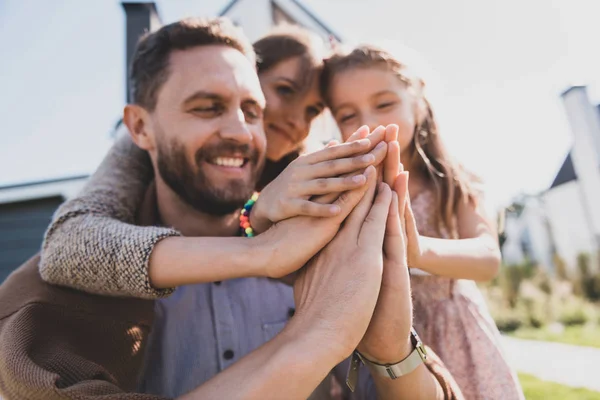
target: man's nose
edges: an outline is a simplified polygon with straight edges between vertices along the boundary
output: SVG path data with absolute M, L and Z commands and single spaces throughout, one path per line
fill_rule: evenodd
M 223 139 L 227 139 L 236 141 L 236 142 L 245 144 L 252 142 L 252 134 L 246 121 L 245 116 L 243 110 L 240 109 L 229 118 L 225 119 L 220 135 Z

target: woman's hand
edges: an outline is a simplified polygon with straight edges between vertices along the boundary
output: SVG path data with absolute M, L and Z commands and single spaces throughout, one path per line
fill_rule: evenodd
M 253 229 L 259 233 L 265 231 L 273 224 L 295 216 L 330 217 L 340 214 L 340 208 L 331 202 L 325 204 L 314 201 L 313 197 L 323 195 L 333 194 L 337 197 L 340 193 L 358 188 L 365 184 L 366 180 L 362 172 L 366 167 L 375 163 L 385 155 L 385 143 L 377 143 L 378 147 L 373 145 L 372 141 L 366 138 L 343 144 L 334 144 L 314 153 L 302 156 L 295 160 L 272 182 L 262 191 L 250 215 L 250 221 Z

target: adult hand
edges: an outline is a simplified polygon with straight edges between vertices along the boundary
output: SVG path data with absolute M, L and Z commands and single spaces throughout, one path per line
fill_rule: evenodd
M 357 348 L 367 359 L 382 364 L 392 364 L 400 361 L 410 354 L 411 346 L 409 335 L 412 324 L 412 306 L 410 290 L 410 283 L 406 255 L 406 240 L 402 226 L 402 222 L 406 200 L 408 196 L 408 176 L 407 172 L 402 172 L 395 178 L 393 197 L 386 224 L 385 239 L 383 245 L 383 275 L 381 289 L 375 310 L 367 331 Z
M 343 227 L 331 242 L 299 272 L 294 287 L 294 295 L 297 309 L 295 317 L 302 319 L 307 327 L 312 327 L 320 331 L 322 336 L 333 338 L 327 346 L 334 346 L 340 362 L 353 351 L 367 329 L 380 292 L 383 267 L 382 249 L 385 229 L 385 222 L 388 216 L 392 195 L 389 185 L 381 183 L 374 203 L 376 178 L 372 169 L 369 179 L 367 192 L 347 219 Z
M 376 148 L 377 143 L 372 144 L 369 139 L 365 138 L 355 141 L 342 144 L 334 144 L 316 152 L 301 156 L 289 164 L 279 176 L 265 187 L 256 203 L 250 216 L 250 221 L 254 229 L 258 232 L 264 232 L 274 223 L 296 216 L 329 217 L 336 215 L 342 211 L 335 204 L 325 204 L 311 201 L 311 197 L 333 193 L 338 195 L 342 192 L 357 188 L 365 184 L 366 180 L 362 173 L 366 167 L 375 163 L 378 158 L 382 159 L 382 147 Z
M 368 184 L 359 188 L 345 192 L 335 200 L 334 204 L 342 211 L 335 216 L 327 218 L 307 217 L 303 216 L 287 219 L 274 225 L 267 231 L 249 240 L 254 240 L 261 249 L 260 253 L 266 258 L 260 264 L 265 266 L 260 275 L 272 278 L 281 278 L 301 268 L 316 254 L 331 241 L 339 230 L 342 223 L 350 214 L 368 189 Z M 370 166 L 363 172 L 367 180 L 374 179 L 376 172 L 374 166 Z
M 370 150 L 378 146 L 378 151 L 372 151 L 376 158 L 375 162 L 372 165 L 378 168 L 378 174 L 381 174 L 381 165 L 387 157 L 389 144 L 385 138 L 392 137 L 393 127 L 396 127 L 396 139 L 397 137 L 397 126 L 390 126 L 386 127 L 380 126 L 371 132 L 367 126 L 363 126 L 356 131 L 353 135 L 349 137 L 345 143 L 350 143 L 357 140 L 361 140 L 367 138 L 371 142 L 371 146 Z M 330 193 L 323 195 L 314 197 L 311 200 L 316 203 L 323 204 L 330 204 L 338 198 L 339 194 L 337 193 Z M 327 146 L 333 146 L 339 144 L 337 140 L 331 140 Z M 385 147 L 381 144 L 385 143 Z

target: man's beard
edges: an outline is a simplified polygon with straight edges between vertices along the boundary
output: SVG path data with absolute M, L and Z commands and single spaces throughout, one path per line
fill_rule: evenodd
M 218 145 L 204 146 L 196 152 L 194 159 L 196 165 L 190 165 L 187 160 L 183 145 L 175 140 L 167 144 L 158 140 L 157 153 L 157 165 L 159 174 L 167 185 L 184 201 L 198 211 L 208 214 L 218 216 L 228 215 L 241 208 L 252 195 L 261 172 L 264 165 L 264 161 L 256 149 L 230 141 L 221 141 Z M 230 180 L 226 185 L 219 187 L 207 177 L 201 166 L 202 162 L 206 162 L 219 156 L 225 156 L 234 154 L 239 155 L 247 159 L 248 166 L 251 170 L 251 176 L 249 180 L 239 179 Z

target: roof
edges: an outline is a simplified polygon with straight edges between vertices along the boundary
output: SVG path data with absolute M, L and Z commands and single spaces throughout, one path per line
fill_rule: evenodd
M 577 180 L 577 176 L 574 167 L 572 159 L 572 154 L 570 150 L 566 158 L 561 167 L 550 187 L 551 189 L 566 183 Z
M 0 204 L 10 203 L 57 196 L 61 196 L 66 199 L 74 195 L 80 191 L 88 179 L 88 175 L 75 176 L 16 184 L 0 186 Z
M 319 26 L 324 30 L 330 35 L 334 37 L 337 41 L 341 42 L 342 40 L 338 34 L 336 33 L 327 25 L 304 5 L 302 4 L 300 0 L 290 0 Z
M 308 18 L 312 25 L 315 25 L 341 43 L 342 40 L 339 35 L 326 24 L 313 12 L 299 0 L 271 0 L 270 2 L 272 6 L 276 6 L 285 11 L 287 15 L 294 19 L 296 23 L 307 28 L 312 28 L 309 26 L 305 26 L 308 24 L 301 22 L 307 18 Z M 243 0 L 232 0 L 219 12 L 219 16 L 226 16 L 236 5 Z
M 241 0 L 232 0 L 219 12 L 218 16 L 224 16 Z
M 577 90 L 586 89 L 586 86 L 584 85 L 572 85 L 566 89 L 561 93 L 561 97 L 563 97 L 567 95 L 569 93 L 574 90 Z

